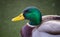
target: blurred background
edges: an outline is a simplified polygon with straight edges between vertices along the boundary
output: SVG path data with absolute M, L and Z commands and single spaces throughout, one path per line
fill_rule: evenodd
M 60 15 L 60 0 L 0 0 L 0 37 L 21 37 L 20 32 L 20 30 L 24 24 L 27 24 L 25 23 L 29 21 L 26 20 L 17 22 L 12 22 L 11 19 L 16 16 L 20 14 L 23 10 L 25 8 L 30 6 L 34 6 L 40 9 L 43 15 L 53 14 L 53 15 L 57 14 L 55 15 Z

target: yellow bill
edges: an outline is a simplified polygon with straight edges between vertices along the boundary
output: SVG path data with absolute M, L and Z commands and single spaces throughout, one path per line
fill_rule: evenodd
M 21 13 L 21 14 L 13 18 L 12 21 L 17 21 L 24 20 L 25 19 L 23 15 L 23 13 Z

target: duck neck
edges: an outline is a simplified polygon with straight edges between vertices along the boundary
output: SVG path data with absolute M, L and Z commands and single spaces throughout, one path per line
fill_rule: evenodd
M 42 19 L 37 19 L 33 21 L 31 19 L 29 23 L 29 24 L 35 26 L 40 25 L 42 21 Z

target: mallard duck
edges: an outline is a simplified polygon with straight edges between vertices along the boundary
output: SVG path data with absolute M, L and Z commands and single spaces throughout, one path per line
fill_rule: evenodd
M 22 37 L 35 37 L 34 35 L 36 35 L 36 34 L 33 33 L 36 33 L 36 29 L 37 31 L 39 30 L 40 31 L 41 28 L 39 27 L 44 24 L 44 23 L 48 21 L 51 21 L 51 20 L 60 20 L 60 17 L 58 15 L 46 15 L 46 16 L 42 16 L 41 11 L 35 7 L 28 7 L 28 8 L 24 9 L 23 13 L 20 14 L 21 14 L 13 18 L 12 21 L 16 22 L 15 21 L 20 21 L 20 20 L 24 20 L 25 19 L 29 20 L 29 23 L 28 23 L 22 27 L 22 29 L 21 29 L 21 35 L 22 35 Z M 37 33 L 37 35 L 39 34 Z M 48 25 L 51 23 L 48 24 Z M 37 29 L 39 29 L 37 30 Z M 37 37 L 38 37 L 38 36 Z M 40 37 L 40 36 L 39 37 Z

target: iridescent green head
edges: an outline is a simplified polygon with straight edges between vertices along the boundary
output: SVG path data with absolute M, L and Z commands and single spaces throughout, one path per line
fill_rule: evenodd
M 26 19 L 30 20 L 30 23 L 28 24 L 33 25 L 39 25 L 42 21 L 42 15 L 40 11 L 40 10 L 35 7 L 30 7 L 26 9 L 25 9 L 23 14 L 25 18 Z
M 40 11 L 40 10 L 35 7 L 30 7 L 26 8 L 23 12 L 23 17 L 31 22 L 28 23 L 31 25 L 40 25 L 42 21 L 42 15 Z M 22 17 L 22 19 L 23 19 L 23 18 Z

